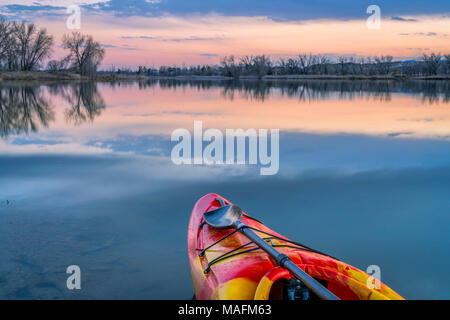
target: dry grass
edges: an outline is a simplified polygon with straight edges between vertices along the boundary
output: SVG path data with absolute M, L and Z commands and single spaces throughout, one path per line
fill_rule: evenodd
M 112 74 L 98 74 L 93 77 L 79 76 L 81 75 L 73 73 L 67 72 L 52 72 L 36 71 L 32 72 L 20 71 L 18 72 L 0 72 L 0 81 L 6 81 L 4 82 L 13 81 L 15 82 L 20 81 L 46 81 L 44 82 L 53 81 L 74 81 L 78 82 L 83 81 L 100 81 L 109 82 L 116 81 L 139 80 L 145 80 L 149 78 L 141 75 Z
M 126 81 L 133 81 L 148 80 L 149 78 L 158 79 L 172 79 L 195 80 L 225 80 L 233 78 L 219 76 L 182 76 L 168 77 L 148 76 L 133 74 L 99 73 L 93 77 L 88 77 L 69 72 L 49 72 L 41 71 L 29 72 L 21 71 L 19 72 L 0 72 L 0 82 L 13 82 L 28 81 L 47 82 L 60 81 L 69 82 L 94 81 L 103 82 Z M 329 75 L 275 75 L 273 76 L 265 76 L 261 78 L 254 76 L 241 76 L 240 79 L 245 80 L 259 79 L 264 80 L 290 80 L 290 81 L 314 79 L 319 80 L 408 80 L 412 80 L 416 79 L 425 80 L 450 80 L 450 75 L 432 76 L 416 76 L 410 77 L 394 75 L 381 76 Z
M 51 81 L 64 80 L 79 81 L 82 79 L 79 75 L 70 73 L 60 73 L 38 72 L 28 72 L 22 71 L 20 72 L 0 72 L 0 79 L 3 81 Z

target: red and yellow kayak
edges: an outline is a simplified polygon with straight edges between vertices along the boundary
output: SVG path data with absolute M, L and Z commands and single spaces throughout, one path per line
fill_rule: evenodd
M 279 267 L 271 257 L 252 243 L 242 234 L 231 229 L 216 229 L 209 226 L 203 221 L 203 214 L 231 203 L 217 194 L 208 194 L 201 198 L 194 206 L 190 220 L 188 232 L 188 250 L 190 266 L 196 299 L 203 300 L 246 300 L 293 299 L 301 296 L 300 300 L 314 299 L 314 294 L 301 287 L 301 283 L 293 283 L 293 278 L 289 271 Z M 244 214 L 241 222 L 259 231 L 255 232 L 262 237 L 279 251 L 290 257 L 294 263 L 311 276 L 320 282 L 341 299 L 354 300 L 398 300 L 403 298 L 387 286 L 379 282 L 374 284 L 374 279 L 364 272 L 343 262 L 292 241 L 268 228 L 254 218 Z

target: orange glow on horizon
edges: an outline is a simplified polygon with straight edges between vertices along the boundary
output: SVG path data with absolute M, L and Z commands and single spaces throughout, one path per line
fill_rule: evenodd
M 140 17 L 119 18 L 109 15 L 101 16 L 83 16 L 81 32 L 93 35 L 96 40 L 107 45 L 103 68 L 108 68 L 112 65 L 122 67 L 173 65 L 217 64 L 223 56 L 232 54 L 237 56 L 263 54 L 271 55 L 275 59 L 305 53 L 340 55 L 357 55 L 361 56 L 390 55 L 403 58 L 420 56 L 424 53 L 435 52 L 450 53 L 450 17 L 414 16 L 415 22 L 383 20 L 379 30 L 368 30 L 365 20 L 321 20 L 278 22 L 265 17 L 229 17 L 217 15 L 183 17 L 169 16 L 144 18 Z M 65 21 L 63 16 L 60 21 L 54 20 L 50 21 L 42 20 L 35 21 L 41 26 L 48 28 L 59 44 L 63 34 L 72 31 L 65 28 Z M 58 48 L 54 56 L 63 56 L 63 49 Z

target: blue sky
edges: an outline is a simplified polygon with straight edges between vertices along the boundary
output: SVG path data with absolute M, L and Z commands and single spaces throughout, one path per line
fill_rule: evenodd
M 90 3 L 86 6 L 95 10 L 112 11 L 119 15 L 146 15 L 155 16 L 166 14 L 181 15 L 215 13 L 234 16 L 267 16 L 277 20 L 319 19 L 326 18 L 349 19 L 363 17 L 368 6 L 374 4 L 381 6 L 383 15 L 392 15 L 445 14 L 450 12 L 450 0 L 418 1 L 405 0 L 393 1 L 386 1 L 344 0 L 339 1 L 329 0 L 311 1 L 289 0 L 216 0 L 212 1 L 202 0 L 100 0 L 34 0 L 3 0 L 3 4 L 8 5 L 10 12 L 18 14 L 26 10 L 48 10 L 52 7 L 64 7 L 66 3 Z

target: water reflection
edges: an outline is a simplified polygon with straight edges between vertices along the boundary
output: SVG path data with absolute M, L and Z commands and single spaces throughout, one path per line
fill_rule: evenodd
M 100 115 L 105 106 L 104 101 L 95 83 L 87 82 L 88 83 L 70 84 L 61 85 L 57 84 L 49 85 L 48 87 L 27 84 L 4 86 L 0 86 L 0 137 L 5 138 L 11 135 L 27 134 L 38 131 L 40 127 L 48 128 L 51 122 L 55 120 L 55 115 L 51 102 L 55 96 L 61 96 L 71 107 L 65 111 L 66 117 L 66 122 L 77 125 L 89 121 L 93 121 L 96 117 Z M 47 87 L 50 97 L 44 94 Z
M 86 82 L 73 84 L 15 85 L 0 86 L 0 134 L 3 139 L 10 135 L 28 134 L 50 126 L 55 120 L 55 114 L 52 105 L 61 103 L 67 106 L 62 117 L 65 125 L 70 124 L 76 126 L 93 121 L 101 115 L 108 103 L 104 100 L 103 94 L 110 100 L 109 104 L 126 106 L 132 99 L 143 108 L 149 107 L 148 96 L 138 98 L 137 91 L 147 94 L 152 88 L 157 93 L 152 96 L 156 105 L 161 104 L 162 99 L 174 100 L 173 94 L 179 89 L 186 93 L 185 101 L 194 101 L 196 92 L 207 95 L 211 92 L 217 95 L 196 102 L 197 107 L 203 106 L 208 110 L 190 110 L 193 106 L 185 106 L 188 110 L 165 110 L 157 112 L 143 112 L 148 121 L 151 115 L 161 115 L 166 113 L 200 115 L 213 114 L 214 104 L 205 104 L 209 99 L 218 100 L 234 105 L 243 105 L 250 101 L 265 102 L 266 113 L 273 112 L 274 103 L 278 106 L 280 98 L 286 97 L 294 102 L 332 102 L 337 105 L 340 100 L 339 110 L 350 109 L 352 104 L 363 103 L 367 107 L 371 104 L 364 100 L 369 98 L 379 114 L 387 115 L 388 113 L 382 110 L 383 106 L 390 107 L 389 103 L 396 102 L 401 95 L 407 95 L 411 101 L 415 100 L 424 105 L 445 104 L 450 102 L 450 81 L 351 81 L 347 80 L 257 81 L 248 80 L 244 81 L 153 79 L 147 81 L 135 82 L 116 82 L 98 85 L 92 82 Z M 304 118 L 307 114 L 301 114 L 299 110 L 286 110 L 287 104 L 283 101 L 285 112 L 296 112 L 297 118 L 292 113 L 288 118 L 279 118 L 278 127 L 290 119 Z M 321 116 L 322 120 L 332 116 L 333 108 L 328 108 L 326 113 Z M 303 127 L 312 121 L 294 124 L 296 128 Z M 351 122 L 355 126 L 365 119 Z M 404 113 L 397 120 L 406 118 Z M 231 109 L 223 107 L 221 112 Z M 129 112 L 123 112 L 128 116 L 133 115 Z M 115 90 L 121 94 L 113 94 Z M 165 95 L 163 91 L 171 93 Z M 364 115 L 357 112 L 358 116 Z M 125 118 L 121 123 L 126 123 Z M 111 113 L 105 117 L 111 117 Z M 331 124 L 326 125 L 331 128 Z
M 18 134 L 38 131 L 39 126 L 48 127 L 49 123 L 54 120 L 54 113 L 48 100 L 43 95 L 40 87 L 33 87 L 27 86 L 25 87 L 14 87 L 4 88 L 0 87 L 0 136 L 4 138 L 11 134 Z
M 221 88 L 223 97 L 227 99 L 233 100 L 237 94 L 249 99 L 264 101 L 275 91 L 279 91 L 284 96 L 291 98 L 297 98 L 304 101 L 312 100 L 335 99 L 341 99 L 352 100 L 359 97 L 368 97 L 380 101 L 390 101 L 392 93 L 404 93 L 419 97 L 424 101 L 431 103 L 441 101 L 446 103 L 450 102 L 450 83 L 447 81 L 426 81 L 414 80 L 408 81 L 382 80 L 378 81 L 342 80 L 299 80 L 292 81 L 288 80 L 278 81 L 256 81 L 251 80 L 239 81 L 211 80 L 213 81 L 191 80 L 163 79 L 159 80 L 151 80 L 139 83 L 139 88 L 144 89 L 158 85 L 163 89 L 168 89 L 172 90 L 178 88 L 202 90 L 209 90 L 213 88 Z
M 186 252 L 186 228 L 192 206 L 199 197 L 209 192 L 217 192 L 234 201 L 272 228 L 293 239 L 299 240 L 363 269 L 372 264 L 382 267 L 383 280 L 407 298 L 448 298 L 449 278 L 447 272 L 450 262 L 446 243 L 449 234 L 450 182 L 450 116 L 448 83 L 434 81 L 388 82 L 347 81 L 261 82 L 151 80 L 144 82 L 31 86 L 0 86 L 1 136 L 18 135 L 0 142 L 0 299 L 107 299 L 189 298 L 193 295 Z M 175 166 L 170 160 L 171 147 L 170 134 L 175 128 L 192 128 L 193 119 L 203 120 L 206 128 L 280 128 L 280 171 L 277 176 L 261 177 L 258 169 L 247 166 Z M 82 290 L 67 291 L 65 270 L 70 263 L 82 267 Z M 440 266 L 431 272 L 423 272 L 429 265 Z M 26 136 L 33 128 L 42 132 Z
M 65 113 L 67 122 L 79 125 L 85 122 L 92 122 L 96 117 L 100 115 L 105 106 L 103 98 L 99 92 L 96 84 L 91 82 L 87 82 L 73 85 L 51 87 L 51 92 L 54 94 L 58 94 L 64 98 L 71 106 L 71 108 L 67 109 Z

